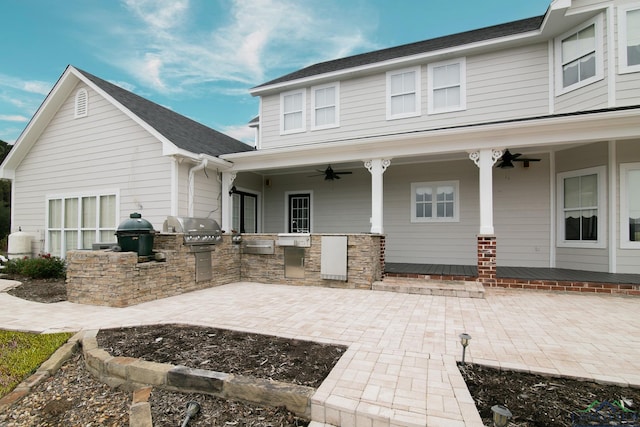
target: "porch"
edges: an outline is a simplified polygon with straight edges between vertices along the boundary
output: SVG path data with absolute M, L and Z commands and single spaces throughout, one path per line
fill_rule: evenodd
M 497 266 L 495 287 L 563 291 L 603 293 L 640 296 L 640 274 L 629 274 L 598 272 L 557 268 L 509 267 Z M 392 263 L 385 263 L 385 277 L 391 277 L 421 279 L 433 281 L 477 281 L 477 266 L 467 265 Z

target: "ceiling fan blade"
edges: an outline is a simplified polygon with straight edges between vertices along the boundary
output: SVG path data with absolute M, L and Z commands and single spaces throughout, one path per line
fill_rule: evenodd
M 520 158 L 516 159 L 513 159 L 513 161 L 530 162 L 536 162 L 541 161 L 541 159 L 533 158 Z
M 333 172 L 336 174 L 352 174 L 352 172 L 350 171 L 343 171 L 339 172 Z

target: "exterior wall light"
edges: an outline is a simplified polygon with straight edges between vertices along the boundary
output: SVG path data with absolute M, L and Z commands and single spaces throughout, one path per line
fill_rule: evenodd
M 468 333 L 463 333 L 459 335 L 460 341 L 461 339 L 461 344 L 463 348 L 462 359 L 462 363 L 464 366 L 465 362 L 465 358 L 466 348 L 469 344 L 471 337 Z
M 509 409 L 502 405 L 494 405 L 491 409 L 493 413 L 493 422 L 495 427 L 505 427 L 509 424 L 509 419 L 513 416 Z

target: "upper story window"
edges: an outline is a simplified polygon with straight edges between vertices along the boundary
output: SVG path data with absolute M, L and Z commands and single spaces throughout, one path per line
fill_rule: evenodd
M 330 85 L 316 86 L 311 88 L 311 93 L 312 99 L 311 104 L 313 109 L 312 116 L 312 129 L 322 129 L 335 127 L 339 127 L 339 83 L 335 83 Z
M 640 193 L 637 188 L 640 188 L 640 163 L 628 163 L 620 165 L 620 244 L 621 248 L 627 248 L 640 249 Z
M 282 93 L 280 97 L 281 113 L 281 134 L 285 134 L 301 132 L 305 131 L 306 124 L 305 119 L 306 112 L 305 109 L 306 104 L 305 95 L 305 90 L 300 90 Z
M 77 91 L 75 97 L 75 103 L 74 118 L 79 118 L 88 116 L 88 94 L 86 89 L 82 88 Z
M 413 67 L 411 68 L 389 72 L 386 73 L 387 83 L 387 120 L 419 116 L 421 114 L 420 101 L 420 67 Z
M 555 44 L 557 68 L 557 94 L 561 94 L 587 85 L 603 78 L 603 59 L 602 16 L 600 15 L 577 30 L 566 34 L 556 39 Z
M 433 182 L 411 183 L 411 207 L 412 211 L 411 218 L 411 222 L 455 222 L 459 221 L 459 181 L 448 181 L 444 182 Z
M 605 186 L 604 180 L 605 172 L 605 167 L 597 167 L 588 169 L 558 174 L 558 205 L 560 209 L 558 225 L 558 246 L 569 247 L 588 247 L 605 248 Z
M 618 36 L 619 44 L 619 68 L 621 73 L 640 72 L 640 4 L 635 4 L 624 7 L 620 7 L 618 11 L 618 24 L 619 32 Z
M 466 109 L 466 62 L 465 58 L 452 60 L 428 65 L 428 113 L 431 114 L 462 110 Z

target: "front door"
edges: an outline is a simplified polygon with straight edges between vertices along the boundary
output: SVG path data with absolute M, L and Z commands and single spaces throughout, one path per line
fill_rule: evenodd
M 306 193 L 301 194 L 290 194 L 288 199 L 289 211 L 288 232 L 293 233 L 309 233 L 310 229 L 311 219 L 310 214 L 311 210 L 310 205 L 311 199 L 310 194 Z

